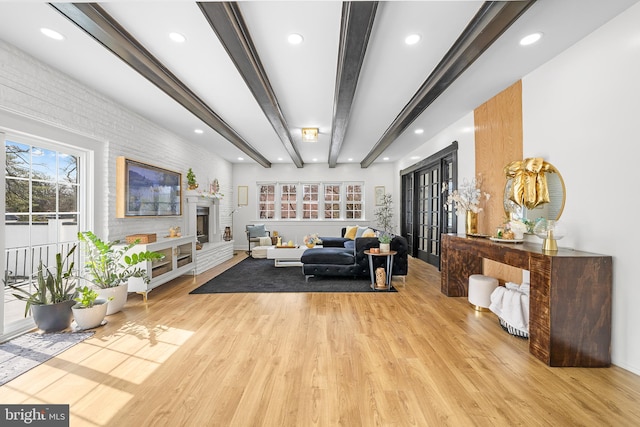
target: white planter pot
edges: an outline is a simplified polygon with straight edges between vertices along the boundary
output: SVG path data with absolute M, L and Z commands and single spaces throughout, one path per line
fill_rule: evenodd
M 84 330 L 94 328 L 101 325 L 107 313 L 108 303 L 106 300 L 97 299 L 92 307 L 87 308 L 83 308 L 78 304 L 74 305 L 72 308 L 73 315 L 76 323 L 79 329 Z
M 106 315 L 114 314 L 122 310 L 122 309 L 126 303 L 128 294 L 128 283 L 125 283 L 118 286 L 110 288 L 98 289 L 99 298 L 108 301 L 108 306 L 107 310 Z
M 390 252 L 390 243 L 380 243 L 380 252 L 382 253 L 386 253 Z

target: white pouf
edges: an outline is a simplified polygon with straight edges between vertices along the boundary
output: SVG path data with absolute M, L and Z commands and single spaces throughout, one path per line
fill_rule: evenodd
M 267 256 L 267 249 L 272 246 L 256 246 L 252 248 L 251 254 L 253 258 L 266 258 Z
M 495 289 L 499 286 L 498 280 L 495 278 L 479 274 L 474 274 L 469 277 L 468 296 L 469 301 L 477 311 L 488 311 L 489 307 L 491 304 L 491 295 Z

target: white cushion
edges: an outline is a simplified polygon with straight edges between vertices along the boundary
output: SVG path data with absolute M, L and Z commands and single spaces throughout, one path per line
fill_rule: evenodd
M 262 237 L 258 238 L 260 239 L 259 245 L 262 246 L 267 246 L 271 245 L 271 238 L 267 236 L 268 237 Z

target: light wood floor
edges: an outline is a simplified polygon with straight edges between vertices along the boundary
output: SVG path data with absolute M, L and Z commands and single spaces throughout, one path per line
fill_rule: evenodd
M 412 258 L 405 287 L 397 281 L 398 293 L 321 294 L 238 294 L 192 295 L 188 292 L 243 258 L 241 253 L 231 261 L 197 277 L 183 277 L 152 291 L 146 305 L 140 296 L 132 294 L 123 312 L 108 317 L 109 324 L 97 329 L 95 336 L 0 388 L 0 403 L 70 403 L 71 426 L 513 426 L 635 426 L 640 425 L 640 378 L 618 367 L 600 369 L 550 368 L 528 354 L 527 341 L 505 334 L 493 313 L 476 313 L 464 298 L 447 298 L 440 293 L 439 271 Z

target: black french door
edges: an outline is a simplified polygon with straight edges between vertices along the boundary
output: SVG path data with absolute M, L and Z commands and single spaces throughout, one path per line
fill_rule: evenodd
M 402 171 L 402 234 L 406 237 L 409 244 L 409 254 L 437 267 L 440 265 L 441 242 L 441 233 L 456 232 L 455 214 L 445 208 L 448 189 L 455 185 L 457 154 L 457 141 L 451 146 L 413 166 Z

